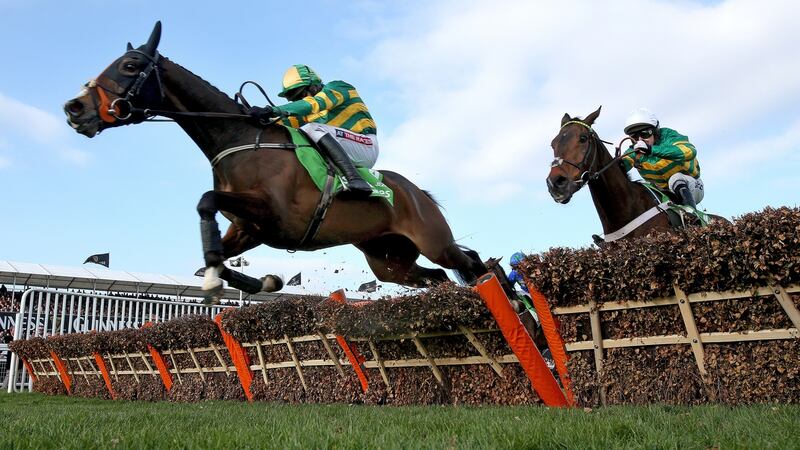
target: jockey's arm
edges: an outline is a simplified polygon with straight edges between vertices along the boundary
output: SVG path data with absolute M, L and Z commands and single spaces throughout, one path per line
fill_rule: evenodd
M 349 89 L 338 89 L 329 85 L 324 87 L 321 91 L 313 96 L 308 96 L 302 99 L 279 106 L 274 108 L 288 118 L 289 126 L 297 127 L 315 119 L 324 113 L 341 105 L 345 102 L 350 99 Z
M 620 163 L 622 164 L 623 168 L 624 171 L 627 172 L 631 170 L 634 166 L 635 162 L 634 158 L 634 154 L 629 154 L 620 159 Z M 628 152 L 633 149 L 630 146 L 627 151 Z
M 664 159 L 675 161 L 688 161 L 694 159 L 696 156 L 697 152 L 694 146 L 687 140 L 664 143 L 653 147 L 652 151 L 652 155 Z

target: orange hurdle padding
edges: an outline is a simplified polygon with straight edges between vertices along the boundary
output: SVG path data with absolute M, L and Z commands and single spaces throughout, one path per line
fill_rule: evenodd
M 63 362 L 54 351 L 51 350 L 50 353 L 55 363 L 57 369 L 60 375 L 62 381 L 69 395 L 71 395 L 71 380 L 67 371 L 66 366 Z
M 33 368 L 27 360 L 23 358 L 19 358 L 22 360 L 23 364 L 27 370 L 33 382 L 36 382 L 38 378 L 33 370 Z
M 221 322 L 223 311 L 216 316 L 214 320 L 218 327 L 221 333 L 226 346 L 230 354 L 238 375 L 246 397 L 248 401 L 253 401 L 253 395 L 250 388 L 253 380 L 253 374 L 250 368 L 250 359 L 243 347 L 232 335 L 223 329 Z
M 109 393 L 112 399 L 116 400 L 117 396 L 112 386 L 110 376 L 106 365 L 103 358 L 99 353 L 95 352 L 93 355 L 96 362 L 100 370 L 106 386 Z
M 534 389 L 546 405 L 562 407 L 569 406 L 568 402 L 528 332 L 513 309 L 510 302 L 496 277 L 492 274 L 486 274 L 479 279 L 475 288 L 485 303 L 500 327 L 502 333 L 532 384 Z
M 568 358 L 563 340 L 558 330 L 558 325 L 553 316 L 548 303 L 544 296 L 532 283 L 528 282 L 527 286 L 539 319 L 560 378 L 570 404 L 575 405 L 574 395 L 571 389 L 571 382 L 566 365 Z
M 362 390 L 365 394 L 368 390 L 368 380 L 362 365 L 366 360 L 358 351 L 354 344 L 350 344 L 341 336 L 337 335 L 336 339 L 339 345 L 343 350 L 361 383 Z M 331 293 L 329 297 L 334 301 L 341 303 L 346 303 L 346 298 L 343 290 L 341 289 Z
M 168 392 L 170 390 L 173 384 L 172 378 L 163 356 L 158 350 L 148 343 L 147 347 L 152 358 L 158 370 L 163 383 Z M 142 325 L 142 328 L 146 328 L 152 326 L 152 322 L 147 322 Z

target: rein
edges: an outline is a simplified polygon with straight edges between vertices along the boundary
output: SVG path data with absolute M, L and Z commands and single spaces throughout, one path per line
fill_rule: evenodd
M 615 156 L 608 164 L 594 172 L 589 172 L 596 161 L 598 152 L 599 142 L 614 146 L 613 143 L 600 139 L 596 132 L 587 124 L 581 121 L 575 120 L 571 120 L 562 125 L 561 130 L 565 127 L 571 124 L 577 124 L 589 129 L 590 139 L 587 150 L 584 154 L 583 160 L 577 164 L 560 157 L 556 157 L 551 164 L 551 168 L 559 167 L 566 163 L 583 172 L 581 173 L 577 180 L 570 180 L 570 182 L 578 185 L 579 189 L 589 182 L 598 179 L 600 175 L 626 156 L 635 153 L 635 149 L 620 155 L 622 143 L 630 138 L 625 138 L 621 141 L 619 146 L 614 147 L 616 151 Z M 587 166 L 586 163 L 591 153 L 592 159 L 591 163 Z M 591 152 L 593 143 L 595 148 Z
M 156 75 L 161 101 L 164 97 L 163 85 L 159 73 L 160 54 L 156 51 L 154 58 L 139 50 L 130 50 L 126 53 L 136 53 L 144 56 L 150 61 L 146 68 L 141 71 L 130 87 L 119 92 L 101 85 L 95 80 L 90 81 L 86 86 L 96 88 L 102 105 L 108 104 L 108 98 L 105 92 L 113 93 L 120 96 L 111 102 L 107 109 L 99 108 L 99 112 L 104 121 L 111 122 L 118 120 L 127 120 L 135 113 L 140 114 L 144 117 L 143 121 L 174 121 L 175 117 L 235 118 L 242 119 L 251 119 L 250 114 L 214 112 L 185 112 L 161 110 L 145 108 L 136 108 L 132 103 L 132 99 L 138 96 L 143 85 L 153 72 Z M 246 150 L 271 149 L 295 149 L 295 145 L 291 143 L 260 143 L 261 132 L 259 132 L 254 143 L 225 149 L 215 156 L 211 161 L 212 168 L 217 166 L 222 159 L 234 153 Z M 243 90 L 246 85 L 252 84 L 260 91 L 270 105 L 275 106 L 263 88 L 255 82 L 249 80 L 243 82 L 235 96 L 235 101 L 240 102 L 243 107 L 250 109 L 250 105 L 244 96 Z M 282 118 L 275 117 L 263 125 L 271 125 Z M 127 113 L 123 115 L 119 106 L 123 102 L 127 105 L 125 109 Z M 157 120 L 152 118 L 156 116 L 168 117 L 168 120 Z M 121 97 L 124 92 L 125 96 Z
M 126 53 L 137 53 L 147 58 L 150 62 L 146 68 L 140 72 L 133 84 L 125 91 L 125 97 L 119 97 L 110 103 L 107 110 L 101 109 L 101 114 L 105 113 L 115 120 L 127 120 L 135 113 L 141 114 L 148 121 L 156 121 L 151 118 L 158 116 L 166 117 L 173 120 L 177 117 L 235 118 L 246 119 L 252 118 L 249 114 L 213 112 L 183 112 L 162 110 L 146 108 L 135 108 L 131 100 L 138 95 L 144 83 L 153 72 L 156 76 L 160 97 L 163 101 L 164 95 L 163 86 L 159 72 L 160 55 L 156 50 L 154 58 L 139 50 L 130 50 Z M 245 81 L 240 87 L 238 92 L 235 96 L 235 100 L 240 103 L 246 108 L 251 108 L 243 94 L 244 87 L 249 84 L 254 85 L 262 94 L 270 105 L 275 106 L 263 88 L 254 81 Z M 103 91 L 111 92 L 118 95 L 122 94 L 99 84 L 95 79 L 86 84 L 90 87 L 97 87 L 98 95 L 103 103 L 107 103 L 107 97 Z M 124 102 L 127 106 L 127 114 L 123 115 L 119 106 Z M 267 124 L 271 124 L 281 119 L 278 117 Z

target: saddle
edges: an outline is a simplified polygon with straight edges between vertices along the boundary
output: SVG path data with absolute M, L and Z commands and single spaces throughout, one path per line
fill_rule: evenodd
M 343 176 L 332 162 L 323 157 L 321 152 L 315 147 L 313 143 L 301 130 L 290 127 L 286 127 L 295 146 L 295 153 L 300 163 L 304 167 L 316 186 L 322 192 L 326 192 L 326 184 L 331 183 L 331 196 L 335 196 L 344 190 Z M 384 199 L 389 205 L 393 207 L 393 190 L 383 183 L 383 174 L 375 170 L 362 167 L 357 167 L 359 174 L 373 189 L 371 196 Z M 332 176 L 332 181 L 327 179 Z
M 656 201 L 660 203 L 666 203 L 667 208 L 665 210 L 672 226 L 678 228 L 689 226 L 706 226 L 709 221 L 709 216 L 704 212 L 690 206 L 682 205 L 679 197 L 673 192 L 667 189 L 661 189 L 649 182 L 642 180 L 636 181 L 643 185 L 651 194 Z

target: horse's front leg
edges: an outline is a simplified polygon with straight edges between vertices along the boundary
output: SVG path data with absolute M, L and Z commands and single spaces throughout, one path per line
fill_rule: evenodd
M 262 217 L 268 206 L 263 198 L 253 194 L 208 191 L 201 198 L 196 209 L 201 219 L 201 235 L 206 271 L 202 288 L 207 302 L 218 303 L 221 296 L 223 278 L 232 287 L 252 294 L 265 290 L 271 292 L 279 290 L 283 284 L 279 277 L 269 275 L 262 279 L 254 278 L 226 268 L 223 264 L 225 258 L 237 255 L 258 245 L 258 241 L 245 233 L 232 223 L 223 242 L 216 219 L 216 212 L 225 211 L 247 220 L 258 222 Z
M 218 277 L 228 282 L 230 286 L 244 291 L 250 293 L 256 293 L 260 291 L 273 292 L 280 290 L 283 286 L 283 282 L 280 277 L 273 275 L 267 275 L 263 278 L 259 280 L 223 266 Z M 226 233 L 222 238 L 223 254 L 223 260 L 231 259 L 263 243 L 255 237 L 249 234 L 235 223 L 231 223 Z

